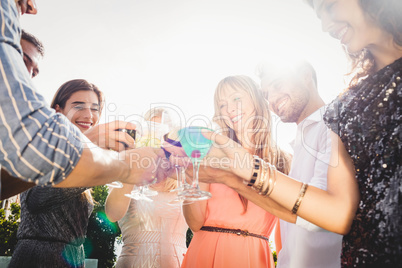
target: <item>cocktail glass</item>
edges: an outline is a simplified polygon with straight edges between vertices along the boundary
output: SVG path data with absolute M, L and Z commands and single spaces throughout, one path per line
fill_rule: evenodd
M 178 136 L 181 144 L 186 154 L 190 159 L 193 165 L 193 179 L 190 186 L 183 190 L 179 195 L 187 201 L 192 201 L 205 200 L 211 198 L 212 195 L 209 192 L 200 190 L 199 186 L 198 177 L 199 168 L 200 164 L 203 159 L 207 154 L 212 145 L 212 141 L 204 137 L 201 130 L 206 130 L 213 131 L 205 127 L 191 126 L 180 129 L 178 132 Z
M 135 141 L 136 137 L 136 130 L 130 129 L 117 129 L 117 131 L 121 131 L 126 133 L 130 135 Z M 108 187 L 113 188 L 122 188 L 123 186 L 123 184 L 119 181 L 116 181 L 106 184 Z M 126 147 L 127 149 L 127 145 L 125 145 Z
M 138 140 L 136 143 L 136 148 L 147 147 L 160 148 L 162 144 L 163 135 L 169 131 L 169 127 L 167 125 L 154 122 L 146 121 L 143 126 L 140 135 L 140 138 L 137 130 L 137 136 Z M 133 191 L 129 194 L 126 194 L 126 196 L 137 200 L 141 200 L 152 201 L 148 196 L 154 196 L 158 194 L 158 192 L 153 190 L 149 189 L 148 185 L 144 185 L 146 186 L 141 186 L 135 187 Z

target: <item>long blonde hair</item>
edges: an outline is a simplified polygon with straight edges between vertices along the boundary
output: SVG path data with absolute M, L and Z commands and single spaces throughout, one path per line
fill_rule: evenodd
M 227 77 L 221 80 L 216 87 L 214 98 L 214 107 L 215 109 L 214 120 L 220 127 L 223 135 L 225 135 L 237 142 L 243 145 L 238 138 L 235 132 L 226 122 L 221 113 L 219 102 L 224 91 L 231 88 L 237 91 L 243 91 L 249 95 L 254 105 L 255 115 L 250 124 L 250 130 L 252 134 L 251 139 L 252 143 L 247 146 L 253 150 L 251 153 L 258 156 L 266 161 L 275 165 L 280 172 L 288 174 L 290 167 L 290 155 L 280 149 L 272 138 L 271 133 L 271 114 L 269 110 L 268 103 L 264 98 L 258 85 L 254 80 L 247 76 L 243 75 L 236 75 Z M 246 213 L 248 200 L 239 195 Z

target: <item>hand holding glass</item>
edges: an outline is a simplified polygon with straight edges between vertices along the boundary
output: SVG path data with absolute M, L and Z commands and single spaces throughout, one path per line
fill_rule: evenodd
M 126 133 L 129 134 L 135 141 L 136 135 L 136 130 L 132 129 L 117 129 L 117 131 L 121 131 Z M 106 184 L 108 187 L 115 188 L 122 188 L 123 186 L 123 184 L 119 181 L 114 181 L 114 182 Z M 127 147 L 126 144 L 125 147 Z
M 198 174 L 200 163 L 205 156 L 206 156 L 212 145 L 212 141 L 204 137 L 201 130 L 206 130 L 213 131 L 205 127 L 190 126 L 190 127 L 183 128 L 178 131 L 178 136 L 181 144 L 186 154 L 190 159 L 193 165 L 193 179 L 190 187 L 186 189 L 180 194 L 185 200 L 190 201 L 205 200 L 211 198 L 212 195 L 209 192 L 200 190 L 198 180 Z
M 137 148 L 144 147 L 148 147 L 161 148 L 161 142 L 163 135 L 168 132 L 168 126 L 163 124 L 149 121 L 143 125 L 141 138 L 137 137 L 139 141 L 135 144 Z M 147 185 L 143 186 L 136 187 L 130 194 L 125 195 L 129 197 L 137 200 L 141 200 L 152 201 L 148 196 L 154 196 L 158 194 L 156 191 L 149 189 Z

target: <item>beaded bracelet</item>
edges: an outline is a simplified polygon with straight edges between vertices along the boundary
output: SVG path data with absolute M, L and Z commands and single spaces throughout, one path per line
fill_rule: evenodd
M 276 184 L 276 167 L 270 163 L 265 161 L 261 159 L 257 156 L 253 154 L 253 164 L 254 166 L 252 176 L 249 181 L 243 180 L 243 183 L 250 187 L 256 191 L 261 195 L 268 197 L 273 191 Z M 261 171 L 261 167 L 263 168 Z M 268 171 L 269 168 L 269 173 Z
M 292 209 L 292 214 L 296 214 L 299 208 L 306 191 L 308 187 L 308 185 L 307 183 L 303 183 L 300 190 L 298 197 L 298 198 L 295 203 Z
M 253 155 L 253 172 L 249 182 L 245 181 L 242 181 L 249 186 L 253 186 L 255 182 L 258 177 L 259 173 L 260 175 L 261 162 L 260 158 L 257 156 Z

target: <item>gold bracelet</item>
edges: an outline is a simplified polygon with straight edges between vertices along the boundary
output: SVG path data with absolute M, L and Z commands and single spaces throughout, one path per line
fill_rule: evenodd
M 293 208 L 292 209 L 292 214 L 296 214 L 299 208 L 306 191 L 308 187 L 308 185 L 307 183 L 303 183 L 300 190 L 298 197 L 298 198 L 295 203 Z
M 273 172 L 273 167 L 270 162 L 269 164 L 268 162 L 269 170 L 269 179 L 267 185 L 267 187 L 265 189 L 262 193 L 262 195 L 266 196 L 270 190 L 271 189 L 272 181 L 272 174 L 274 171 Z
M 258 192 L 262 192 L 261 191 L 264 185 L 266 180 L 267 180 L 267 171 L 268 167 L 265 161 L 261 160 L 261 164 L 263 168 L 261 172 L 261 176 L 259 176 L 260 178 L 256 187 L 254 187 L 252 188 Z
M 271 185 L 270 188 L 270 190 L 264 195 L 267 197 L 272 193 L 276 184 L 276 174 L 277 170 L 275 166 L 271 164 L 270 163 L 270 166 L 272 169 L 273 176 L 272 174 L 273 180 L 273 185 L 269 184 Z

